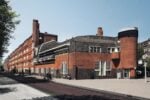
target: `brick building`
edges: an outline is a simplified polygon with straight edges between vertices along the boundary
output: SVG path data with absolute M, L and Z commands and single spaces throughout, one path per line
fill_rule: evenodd
M 78 36 L 62 42 L 58 42 L 57 39 L 57 35 L 54 35 L 45 33 L 41 33 L 39 30 L 39 25 L 37 20 L 33 20 L 33 31 L 31 36 L 25 40 L 26 41 L 22 44 L 15 50 L 10 55 L 5 63 L 7 66 L 9 70 L 15 68 L 19 71 L 27 71 L 25 72 L 31 71 L 31 73 L 41 74 L 45 74 L 49 72 L 54 76 L 52 77 L 65 77 L 66 75 L 70 75 L 71 77 L 76 79 L 91 78 L 98 78 L 115 77 L 130 78 L 134 78 L 136 74 L 135 75 L 135 70 L 137 66 L 137 62 L 136 58 L 137 52 L 137 47 L 138 29 L 136 28 L 130 28 L 124 29 L 119 32 L 117 37 L 113 37 L 103 36 L 103 31 L 101 27 L 98 28 L 97 33 L 96 35 L 92 35 Z
M 143 48 L 144 52 L 143 59 L 150 58 L 150 38 L 146 40 L 140 43 L 139 42 L 139 46 Z
M 54 35 L 45 33 L 41 33 L 39 29 L 39 24 L 37 20 L 33 20 L 33 31 L 31 36 L 30 36 L 18 47 L 7 57 L 9 58 L 6 58 L 4 65 L 5 65 L 5 69 L 9 70 L 10 71 L 15 68 L 19 71 L 17 72 L 28 72 L 31 68 L 32 70 L 34 66 L 33 63 L 33 59 L 36 49 L 35 51 L 35 47 L 45 42 L 52 40 L 57 40 L 57 35 Z

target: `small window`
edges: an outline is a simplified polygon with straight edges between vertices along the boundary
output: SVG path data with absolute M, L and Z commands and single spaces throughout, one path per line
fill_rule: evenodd
M 97 47 L 97 52 L 101 52 L 101 48 L 99 47 Z
M 90 47 L 90 52 L 93 52 L 94 48 L 92 47 Z
M 118 46 L 118 52 L 120 52 L 120 48 Z
M 99 69 L 99 61 L 95 63 L 95 69 Z
M 107 51 L 109 53 L 111 53 L 111 48 L 108 48 Z
M 97 46 L 90 46 L 89 48 L 89 52 L 97 53 L 101 52 L 101 47 Z
M 94 46 L 94 51 L 92 52 L 97 52 L 97 48 L 95 47 Z
M 108 71 L 112 70 L 111 69 L 110 65 L 111 67 L 110 62 L 110 61 L 106 61 L 106 70 Z
M 112 52 L 116 51 L 115 50 L 115 48 L 112 48 Z

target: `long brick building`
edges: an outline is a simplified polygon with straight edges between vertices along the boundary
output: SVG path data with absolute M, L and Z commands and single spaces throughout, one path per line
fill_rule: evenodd
M 32 35 L 28 38 L 15 50 L 8 56 L 7 60 L 5 60 L 5 67 L 10 71 L 15 68 L 18 72 L 30 72 L 36 74 L 43 74 L 43 75 L 49 72 L 54 76 L 52 77 L 65 77 L 66 75 L 70 75 L 73 79 L 94 78 L 118 77 L 125 78 L 134 78 L 136 75 L 135 70 L 137 66 L 137 47 L 138 29 L 134 27 L 133 28 L 129 28 L 123 29 L 118 33 L 118 36 L 114 37 L 103 36 L 103 31 L 101 27 L 100 26 L 97 30 L 97 34 L 81 36 L 79 36 L 60 42 L 57 41 L 57 35 L 50 34 L 46 33 L 41 33 L 39 30 L 39 24 L 37 20 L 33 20 L 33 30 Z

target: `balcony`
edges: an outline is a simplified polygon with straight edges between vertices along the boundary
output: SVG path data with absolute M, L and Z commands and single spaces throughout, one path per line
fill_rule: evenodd
M 114 52 L 112 53 L 111 54 L 111 59 L 114 60 L 116 59 L 120 59 L 120 52 Z

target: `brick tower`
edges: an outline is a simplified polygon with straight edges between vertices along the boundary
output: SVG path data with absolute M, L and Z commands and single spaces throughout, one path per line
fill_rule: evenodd
M 122 29 L 118 34 L 118 38 L 120 42 L 120 48 L 121 52 L 120 53 L 120 64 L 119 68 L 122 69 L 123 69 L 123 77 L 134 78 L 135 76 L 135 70 L 137 66 L 137 45 L 138 33 L 138 29 L 135 27 L 131 28 Z

